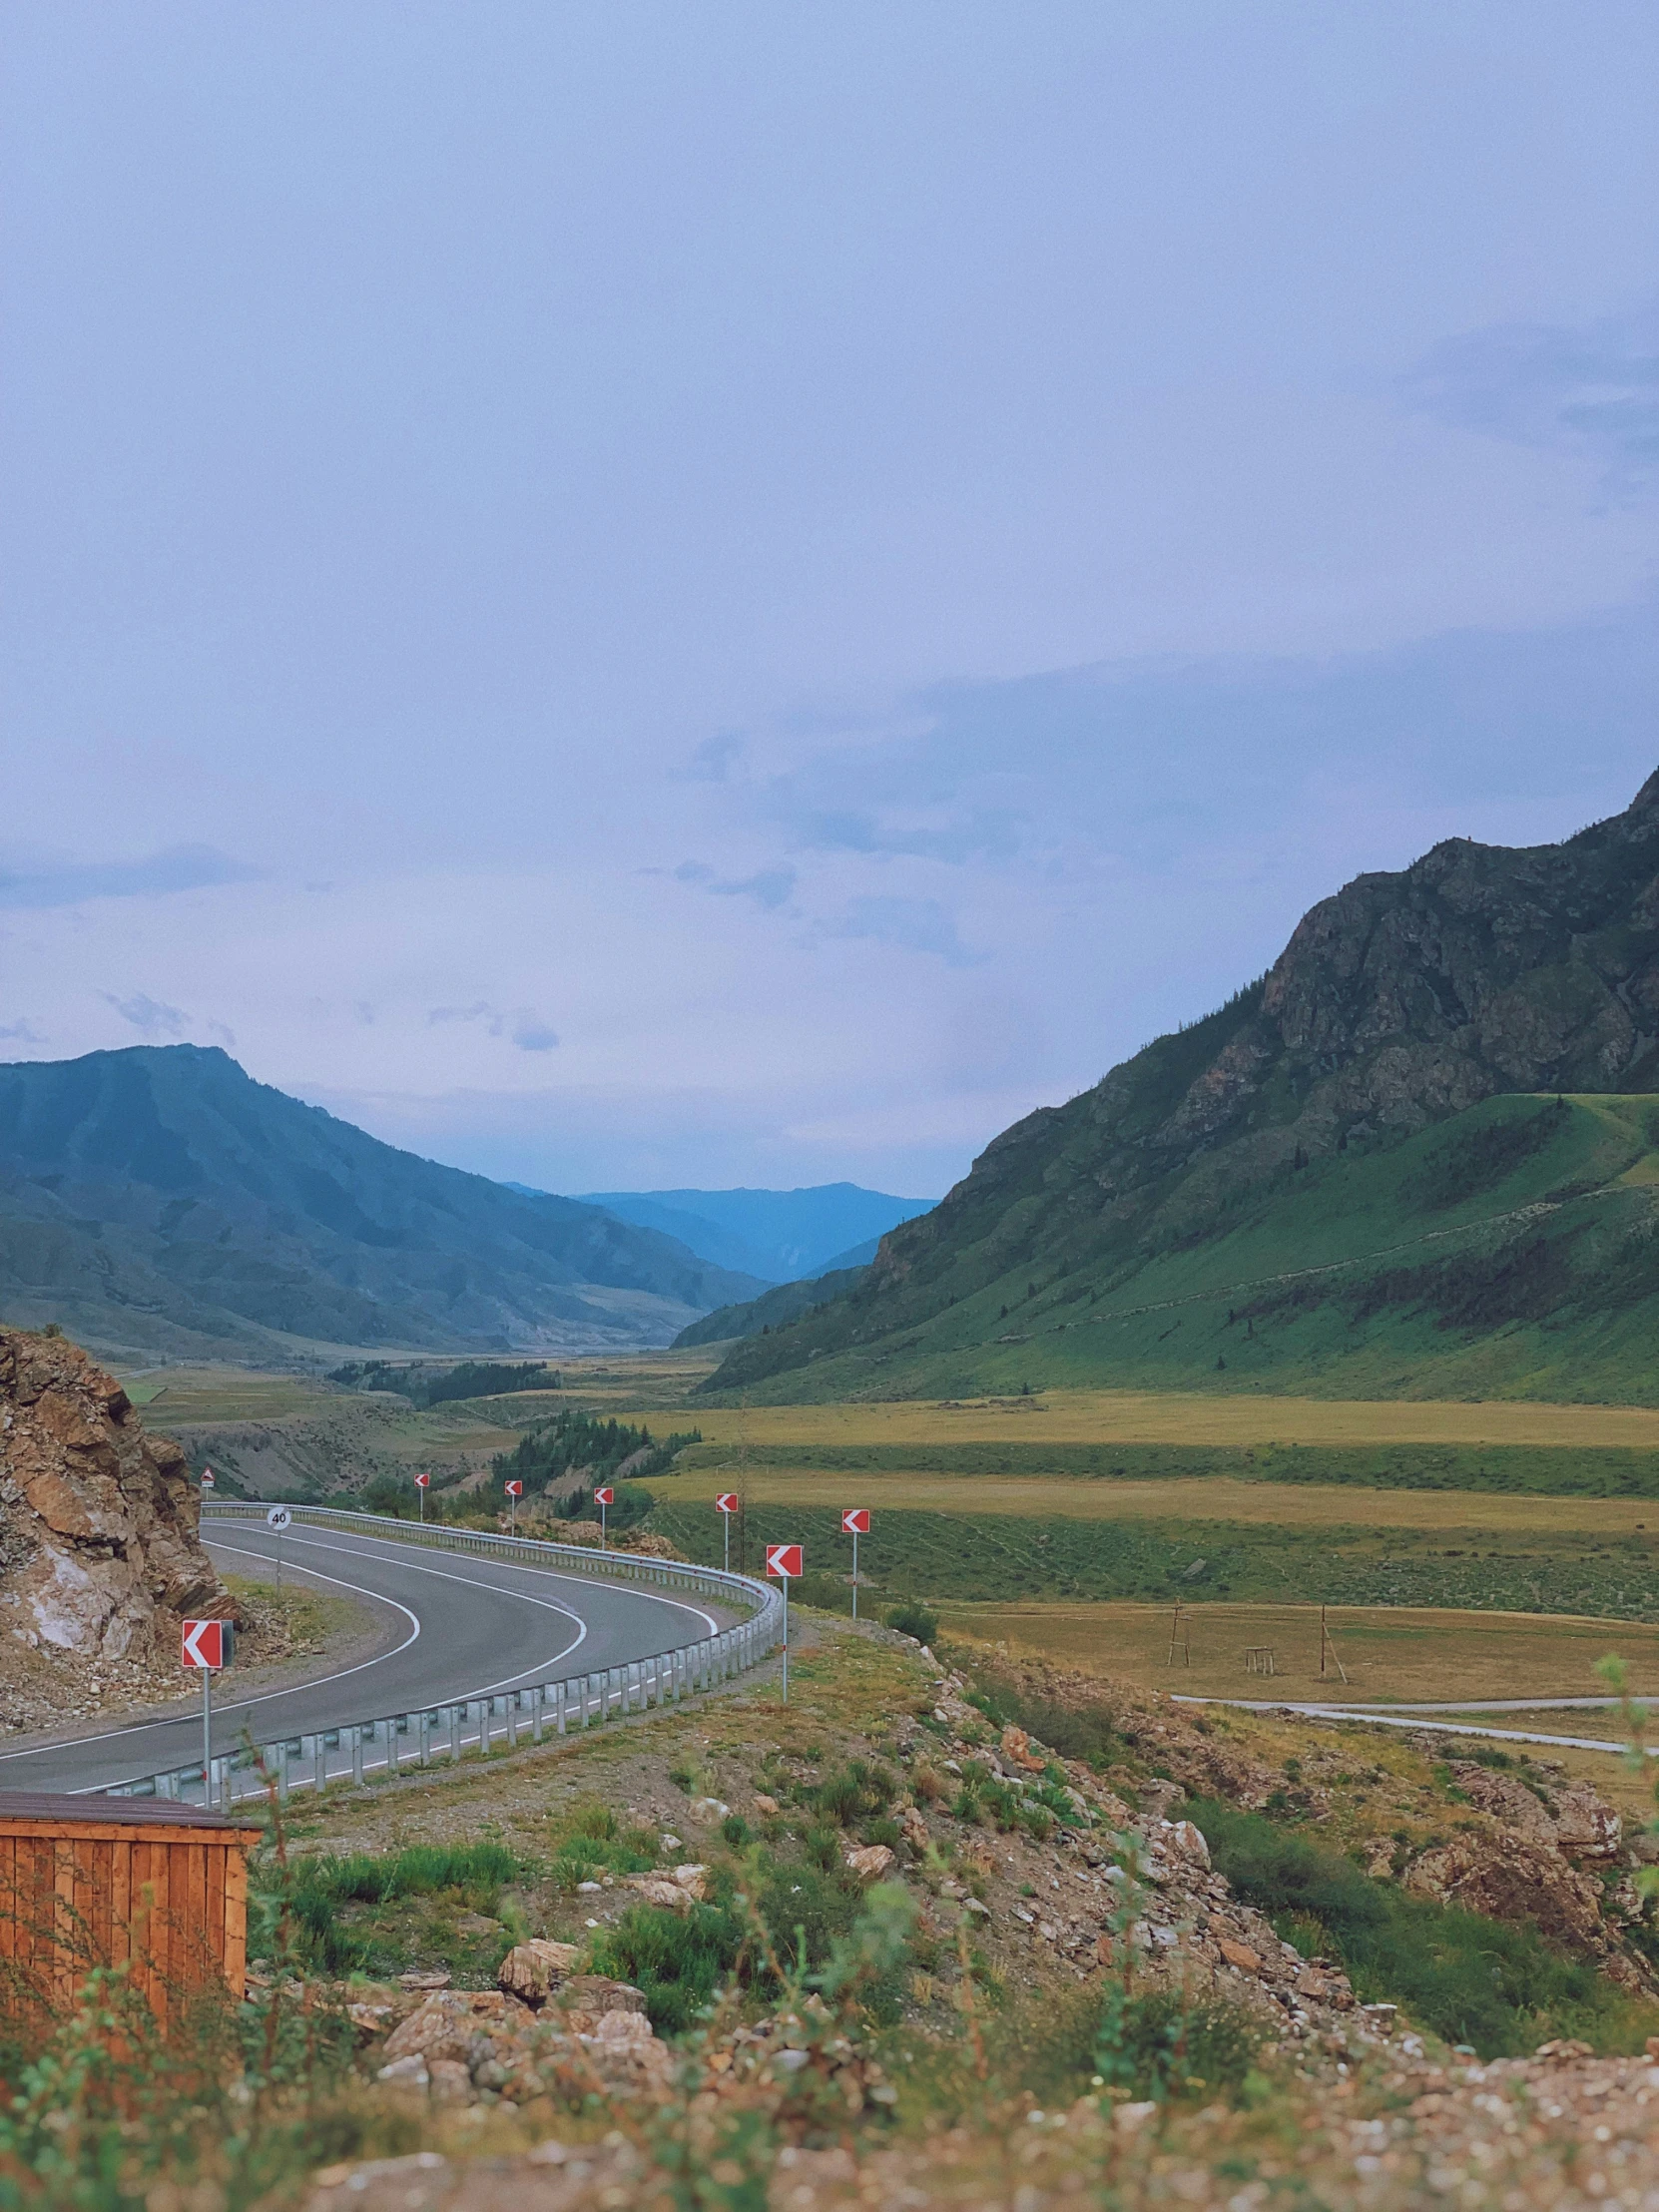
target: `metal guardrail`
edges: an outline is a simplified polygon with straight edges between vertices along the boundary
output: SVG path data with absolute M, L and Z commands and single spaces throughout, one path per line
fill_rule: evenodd
M 429 1548 L 482 1554 L 600 1580 L 683 1590 L 754 1610 L 750 1617 L 708 1638 L 603 1670 L 240 1748 L 232 1754 L 183 1766 L 112 1787 L 99 1794 L 164 1799 L 230 1811 L 237 1802 L 266 1796 L 271 1776 L 282 1801 L 293 1788 L 322 1789 L 334 1782 L 362 1783 L 371 1772 L 395 1773 L 464 1755 L 599 1726 L 611 1717 L 680 1701 L 688 1693 L 707 1690 L 761 1662 L 780 1644 L 784 1606 L 778 1589 L 755 1579 L 698 1565 L 323 1507 L 295 1506 L 295 1522 L 352 1529 Z M 265 1503 L 227 1501 L 203 1507 L 204 1523 L 265 1520 Z

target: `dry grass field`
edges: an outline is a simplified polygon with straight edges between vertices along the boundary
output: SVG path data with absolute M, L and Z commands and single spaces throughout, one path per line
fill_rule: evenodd
M 709 1442 L 764 1450 L 770 1445 L 881 1445 L 977 1442 L 1355 1446 L 1397 1444 L 1441 1444 L 1659 1448 L 1659 1408 L 1513 1401 L 1344 1400 L 1202 1393 L 1082 1390 L 959 1401 L 835 1402 L 814 1405 L 732 1408 L 680 1403 L 675 1426 L 694 1420 Z M 578 1362 L 566 1367 L 567 1388 L 618 1413 L 661 1422 L 661 1403 L 639 1365 L 614 1363 L 592 1374 Z M 652 1380 L 666 1385 L 671 1371 L 665 1356 Z
M 763 1459 L 742 1470 L 742 1484 L 751 1503 L 931 1510 L 960 1516 L 991 1514 L 1041 1519 L 1150 1520 L 1254 1525 L 1388 1528 L 1474 1533 L 1494 1530 L 1613 1536 L 1659 1528 L 1659 1504 L 1653 1500 L 1452 1491 L 1386 1490 L 1336 1484 L 1253 1482 L 1228 1477 L 1192 1476 L 1150 1481 L 835 1471 L 768 1468 Z M 733 1482 L 733 1475 L 718 1468 L 659 1478 L 658 1494 L 678 1501 L 707 1503 Z
M 309 1378 L 231 1368 L 169 1368 L 120 1378 L 148 1424 L 165 1429 L 169 1423 L 194 1424 L 209 1421 L 278 1420 L 316 1412 L 322 1405 L 339 1403 L 339 1392 Z
M 1659 1695 L 1659 1627 L 1557 1616 L 1380 1607 L 1331 1607 L 1327 1618 L 1331 1637 L 1350 1679 L 1345 1687 L 1334 1663 L 1320 1675 L 1320 1607 L 1234 1604 L 1213 1601 L 1181 1610 L 1181 1639 L 1191 1658 L 1168 1661 L 1175 1607 L 1129 1602 L 980 1605 L 946 1602 L 939 1606 L 946 1634 L 1042 1657 L 1145 1688 L 1208 1696 L 1371 1702 L 1595 1695 L 1603 1688 L 1593 1673 L 1595 1662 L 1614 1649 L 1628 1660 L 1635 1688 Z M 1537 1725 L 1572 1734 L 1618 1733 L 1600 1715 L 1537 1716 Z M 1246 1670 L 1246 1651 L 1271 1647 L 1277 1668 L 1271 1679 Z M 1510 1726 L 1507 1716 L 1490 1716 L 1493 1725 Z

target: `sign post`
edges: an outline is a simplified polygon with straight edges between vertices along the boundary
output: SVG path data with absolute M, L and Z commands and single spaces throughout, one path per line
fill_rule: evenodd
M 182 1666 L 201 1671 L 203 1694 L 204 1806 L 211 1805 L 212 1783 L 212 1700 L 211 1683 L 215 1672 L 230 1664 L 234 1648 L 234 1630 L 230 1623 L 216 1619 L 185 1619 L 182 1624 Z
M 804 1550 L 800 1543 L 781 1543 L 766 1545 L 766 1574 L 781 1579 L 783 1584 L 783 1702 L 789 1703 L 789 1593 L 790 1581 L 804 1573 Z
M 509 1534 L 516 1533 L 516 1502 L 523 1492 L 523 1481 L 515 1478 L 506 1481 L 504 1487 L 509 1500 Z
M 850 1534 L 852 1542 L 852 1618 L 856 1621 L 858 1617 L 858 1538 L 860 1533 L 869 1533 L 870 1515 L 868 1509 L 845 1509 L 841 1517 L 842 1531 Z
M 290 1509 L 284 1505 L 276 1504 L 268 1509 L 267 1519 L 268 1525 L 275 1533 L 276 1540 L 276 1586 L 278 1592 L 281 1586 L 282 1556 L 281 1536 L 284 1530 L 290 1525 L 292 1517 Z
M 419 1504 L 419 1518 L 422 1524 L 424 1520 L 424 1497 L 430 1482 L 430 1474 L 423 1472 L 414 1474 L 413 1480 L 417 1488 L 417 1496 Z
M 738 1493 L 729 1491 L 719 1493 L 715 1501 L 716 1507 L 722 1516 L 724 1541 L 724 1570 L 730 1572 L 731 1529 L 732 1517 L 740 1508 Z
M 607 1508 L 615 1502 L 615 1489 L 611 1486 L 595 1487 L 593 1495 L 595 1502 L 599 1505 L 601 1517 L 601 1550 L 608 1548 L 607 1529 Z

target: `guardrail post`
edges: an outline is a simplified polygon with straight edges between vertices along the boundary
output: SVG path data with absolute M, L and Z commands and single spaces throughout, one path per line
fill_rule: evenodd
M 555 1686 L 555 1722 L 556 1734 L 561 1737 L 567 1733 L 567 1717 L 566 1708 L 567 1684 L 562 1681 Z
M 364 1778 L 364 1764 L 363 1747 L 365 1730 L 363 1724 L 357 1724 L 350 1729 L 351 1745 L 351 1772 L 353 1784 L 358 1787 L 362 1786 Z
M 465 1710 L 464 1705 L 452 1705 L 448 1708 L 449 1720 L 449 1757 L 452 1763 L 460 1761 Z
M 518 1741 L 519 1691 L 515 1688 L 507 1692 L 505 1700 L 506 1708 L 508 1750 L 516 1750 Z

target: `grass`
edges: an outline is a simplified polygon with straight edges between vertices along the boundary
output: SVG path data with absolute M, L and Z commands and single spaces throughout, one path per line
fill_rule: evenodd
M 1187 1389 L 1056 1387 L 1031 1396 L 867 1401 L 845 1398 L 824 1402 L 697 1408 L 706 1446 L 688 1461 L 741 1472 L 745 1452 L 759 1456 L 773 1446 L 1022 1444 L 1044 1453 L 1056 1444 L 1134 1443 L 1197 1446 L 1319 1445 L 1370 1449 L 1389 1444 L 1659 1449 L 1659 1409 L 1640 1405 L 1421 1397 L 1382 1399 L 1258 1392 L 1235 1394 Z M 711 1458 L 709 1446 L 721 1446 L 723 1458 Z
M 289 1901 L 300 1938 L 313 1963 L 333 1971 L 398 1970 L 414 1948 L 470 1979 L 491 1973 L 510 1941 L 504 1927 L 481 1946 L 455 1926 L 459 1914 L 494 1921 L 504 1887 L 524 1870 L 519 1858 L 499 1845 L 487 1842 L 469 1845 L 417 1844 L 389 1854 L 354 1853 L 300 1858 L 294 1862 Z M 389 1915 L 383 1910 L 413 1900 L 441 1900 L 449 1910 L 415 1923 L 407 1913 Z M 265 1944 L 253 1942 L 255 1956 L 270 1945 L 269 1928 Z
M 1624 1653 L 1636 1683 L 1659 1686 L 1659 1629 L 1587 1619 L 1399 1608 L 1331 1608 L 1327 1626 L 1351 1680 L 1345 1689 L 1334 1665 L 1320 1677 L 1320 1608 L 1308 1605 L 1249 1606 L 1218 1603 L 1182 1608 L 1182 1636 L 1190 1644 L 1191 1663 L 1168 1663 L 1173 1606 L 1112 1604 L 944 1606 L 944 1633 L 1034 1656 L 1147 1689 L 1199 1695 L 1284 1697 L 1291 1700 L 1428 1701 L 1454 1697 L 1592 1696 L 1603 1692 L 1593 1667 L 1612 1648 Z M 1594 1712 L 1553 1712 L 1514 1723 L 1555 1732 L 1617 1736 L 1617 1727 Z M 1274 1649 L 1278 1670 L 1271 1681 L 1245 1671 L 1245 1651 L 1262 1645 Z M 1487 1716 L 1494 1727 L 1513 1725 L 1506 1714 Z
M 1346 1859 L 1264 1818 L 1223 1802 L 1205 1799 L 1185 1808 L 1207 1838 L 1215 1865 L 1244 1901 L 1258 1908 L 1298 1949 L 1335 1955 L 1347 1970 L 1361 2002 L 1395 2001 L 1448 2042 L 1472 2044 L 1481 2057 L 1518 2054 L 1551 2035 L 1578 2035 L 1604 2047 L 1631 2046 L 1659 2015 L 1659 2007 L 1634 2008 L 1588 1966 L 1557 1954 L 1529 1926 L 1497 1923 L 1370 1878 Z
M 1109 1229 L 1085 1196 L 1101 1145 L 1080 1133 L 1072 1150 L 1006 1214 L 989 1195 L 955 1247 L 933 1245 L 898 1283 L 737 1347 L 707 1387 L 755 1405 L 834 1399 L 948 1397 L 1099 1386 L 1368 1399 L 1487 1398 L 1652 1404 L 1659 1392 L 1648 1353 L 1659 1305 L 1652 1227 L 1653 1101 L 1649 1097 L 1497 1097 L 1398 1144 L 1261 1172 L 1221 1156 L 1147 1196 L 1138 1214 Z
M 1152 1480 L 900 1473 L 882 1475 L 763 1468 L 745 1477 L 749 1505 L 834 1510 L 854 1501 L 881 1513 L 895 1509 L 963 1516 L 1008 1516 L 1020 1519 L 1169 1520 L 1341 1528 L 1362 1520 L 1371 1527 L 1451 1531 L 1526 1530 L 1564 1534 L 1598 1532 L 1614 1536 L 1659 1530 L 1659 1468 L 1655 1463 L 1656 1495 L 1619 1498 L 1450 1490 L 1382 1490 L 1359 1499 L 1352 1488 L 1313 1481 L 1293 1483 L 1199 1475 Z M 660 1478 L 655 1493 L 669 1507 L 710 1503 L 723 1485 L 718 1474 Z M 861 1548 L 873 1554 L 874 1536 Z
M 900 1598 L 1006 1602 L 1020 1598 L 1229 1600 L 1289 1604 L 1315 1595 L 1335 1605 L 1386 1605 L 1567 1614 L 1633 1621 L 1659 1617 L 1659 1591 L 1652 1570 L 1659 1534 L 1440 1528 L 1376 1529 L 1361 1522 L 1339 1525 L 1023 1516 L 896 1509 L 885 1511 L 860 1549 L 860 1573 L 872 1586 L 866 1604 L 872 1612 Z M 850 1550 L 833 1506 L 752 1504 L 745 1517 L 752 1565 L 765 1541 L 805 1542 L 808 1602 L 845 1608 Z M 723 1533 L 713 1508 L 664 1499 L 651 1522 L 690 1556 L 718 1563 Z

